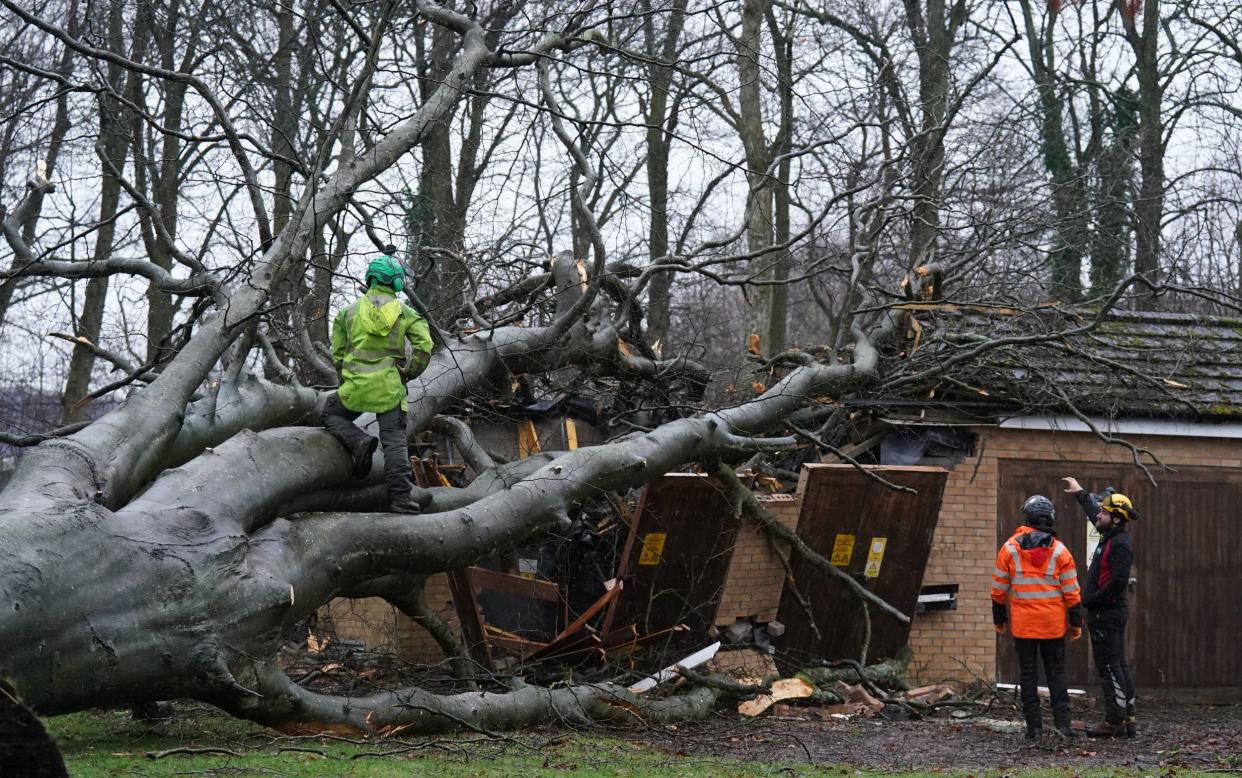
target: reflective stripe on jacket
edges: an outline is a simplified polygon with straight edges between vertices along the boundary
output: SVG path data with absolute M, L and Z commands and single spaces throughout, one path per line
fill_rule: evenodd
M 1080 603 L 1081 596 L 1074 559 L 1066 546 L 1049 533 L 1022 525 L 1001 547 L 996 557 L 991 594 L 992 600 L 999 605 L 1009 604 L 1011 629 L 1015 637 L 1044 639 L 1061 637 L 1066 633 L 1067 611 Z
M 343 405 L 353 412 L 385 412 L 399 405 L 405 411 L 408 407 L 405 382 L 422 372 L 430 360 L 432 345 L 428 324 L 415 310 L 397 299 L 392 288 L 376 285 L 352 305 L 338 312 L 332 326 L 332 351 L 334 363 L 341 377 L 338 394 Z M 413 351 L 407 353 L 407 342 Z

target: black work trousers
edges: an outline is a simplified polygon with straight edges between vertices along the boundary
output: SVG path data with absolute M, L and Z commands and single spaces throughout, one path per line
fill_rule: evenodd
M 1121 723 L 1134 714 L 1136 699 L 1135 687 L 1125 655 L 1125 630 L 1128 617 L 1128 608 L 1122 607 L 1089 611 L 1087 621 L 1093 656 L 1100 680 L 1103 709 L 1106 723 Z
M 409 501 L 412 492 L 411 469 L 407 441 L 407 414 L 399 405 L 391 410 L 376 414 L 379 428 L 379 439 L 384 458 L 385 479 L 390 502 Z M 333 393 L 328 399 L 322 414 L 322 420 L 325 427 L 346 449 L 351 456 L 372 437 L 352 422 L 363 414 L 348 410 L 341 402 L 337 394 Z
M 1068 729 L 1071 725 L 1069 698 L 1065 670 L 1065 638 L 1061 637 L 1045 639 L 1015 638 L 1020 670 L 1020 695 L 1024 717 L 1028 730 L 1042 729 L 1042 718 L 1038 690 L 1038 663 L 1041 656 L 1050 694 L 1054 723 L 1060 729 Z

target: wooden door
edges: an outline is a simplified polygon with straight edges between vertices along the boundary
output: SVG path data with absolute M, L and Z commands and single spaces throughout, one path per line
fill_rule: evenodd
M 678 634 L 692 644 L 703 644 L 714 621 L 732 557 L 740 521 L 728 491 L 716 480 L 703 475 L 674 473 L 651 481 L 643 492 L 616 573 L 625 586 L 605 616 L 604 633 L 633 623 L 641 636 L 663 633 L 681 624 L 687 629 Z
M 805 465 L 803 472 L 803 501 L 796 533 L 813 549 L 861 582 L 865 587 L 909 616 L 914 611 L 937 524 L 947 472 L 939 467 L 876 467 L 867 469 L 889 482 L 913 489 L 914 493 L 895 490 L 849 465 Z M 866 623 L 862 603 L 836 579 L 793 553 L 791 560 L 792 580 L 786 581 L 777 618 L 787 627 L 784 635 L 772 641 L 789 667 L 816 660 L 858 659 L 865 639 Z M 867 660 L 876 661 L 895 656 L 907 643 L 910 627 L 870 606 L 871 633 Z M 876 541 L 882 541 L 882 552 L 876 554 Z
M 1020 505 L 1033 492 L 1052 497 L 1058 509 L 1057 534 L 1073 553 L 1082 575 L 1086 576 L 1086 520 L 1074 499 L 1064 493 L 1060 477 L 1072 474 L 1087 488 L 1097 492 L 1110 485 L 1130 497 L 1140 512 L 1140 519 L 1129 526 L 1135 549 L 1135 589 L 1130 596 L 1130 618 L 1127 631 L 1127 655 L 1139 689 L 1212 690 L 1211 699 L 1242 699 L 1242 650 L 1236 636 L 1242 633 L 1242 608 L 1237 607 L 1242 589 L 1242 471 L 1232 468 L 1179 468 L 1174 472 L 1152 471 L 1159 484 L 1154 487 L 1138 469 L 1118 465 L 1004 460 L 1000 464 L 997 546 L 1018 526 Z M 1067 651 L 1067 671 L 1071 686 L 1095 687 L 1096 677 L 1085 638 Z M 1017 663 L 1010 637 L 998 641 L 998 678 L 1013 682 L 1017 676 Z

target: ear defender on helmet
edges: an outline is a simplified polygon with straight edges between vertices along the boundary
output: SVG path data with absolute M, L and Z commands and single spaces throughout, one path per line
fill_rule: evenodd
M 1124 521 L 1132 521 L 1137 520 L 1139 514 L 1132 504 L 1129 498 L 1122 494 L 1113 492 L 1107 495 L 1100 503 L 1100 507 L 1111 514 L 1116 516 L 1120 516 Z
M 404 269 L 391 255 L 381 255 L 372 261 L 368 266 L 365 278 L 367 285 L 379 284 L 389 286 L 399 293 L 404 289 Z

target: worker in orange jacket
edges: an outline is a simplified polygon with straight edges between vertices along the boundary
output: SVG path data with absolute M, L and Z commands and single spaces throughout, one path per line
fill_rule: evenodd
M 1028 738 L 1037 739 L 1042 736 L 1042 719 L 1038 694 L 1038 659 L 1042 657 L 1056 729 L 1067 738 L 1076 737 L 1071 725 L 1068 690 L 1065 675 L 1065 637 L 1067 630 L 1072 641 L 1082 636 L 1081 594 L 1074 561 L 1069 549 L 1054 536 L 1055 509 L 1050 499 L 1042 495 L 1032 495 L 1021 508 L 1025 521 L 997 552 L 991 592 L 994 624 L 999 635 L 1003 634 L 1008 624 L 1014 636 L 1020 667 L 1020 693 Z

